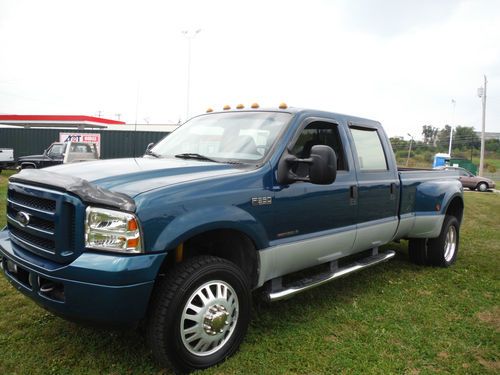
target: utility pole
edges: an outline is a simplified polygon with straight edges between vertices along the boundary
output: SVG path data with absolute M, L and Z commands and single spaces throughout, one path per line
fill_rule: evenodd
M 453 106 L 452 116 L 452 120 L 450 130 L 449 150 L 448 155 L 449 153 L 449 155 L 451 159 L 452 145 L 453 133 L 453 129 L 455 113 L 456 102 L 453 98 L 451 101 Z
M 482 100 L 482 123 L 481 142 L 480 159 L 479 172 L 479 176 L 483 176 L 484 159 L 485 137 L 485 121 L 486 109 L 487 87 L 487 78 L 484 74 L 484 86 L 478 89 L 478 95 Z
M 190 91 L 191 69 L 191 48 L 192 40 L 197 34 L 201 32 L 201 29 L 197 29 L 196 31 L 192 32 L 186 31 L 188 30 L 183 30 L 182 33 L 186 38 L 188 41 L 188 48 L 187 71 L 187 79 L 186 100 L 186 122 L 189 118 L 190 95 Z
M 412 135 L 408 133 L 408 136 L 410 136 L 410 142 L 408 154 L 406 165 L 406 167 L 408 167 L 409 161 L 410 156 L 411 152 L 413 137 Z

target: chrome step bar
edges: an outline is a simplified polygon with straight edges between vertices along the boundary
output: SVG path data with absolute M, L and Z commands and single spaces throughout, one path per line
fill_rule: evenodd
M 306 281 L 299 281 L 282 289 L 272 290 L 266 297 L 268 301 L 272 302 L 290 298 L 295 295 L 333 280 L 361 270 L 388 260 L 395 256 L 395 251 L 389 250 L 380 254 L 374 251 L 374 255 L 361 259 L 341 268 L 337 268 L 337 262 L 335 261 L 331 263 L 331 272 L 321 274 L 309 279 Z

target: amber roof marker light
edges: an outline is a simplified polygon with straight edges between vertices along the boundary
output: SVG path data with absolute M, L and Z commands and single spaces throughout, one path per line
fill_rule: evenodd
M 224 104 L 223 110 L 229 110 L 232 108 L 230 106 L 226 104 L 225 106 Z
M 209 108 L 207 108 L 206 112 L 209 113 L 213 112 L 213 110 L 210 106 Z
M 244 105 L 242 104 L 238 104 L 236 107 L 236 109 L 244 109 Z
M 279 109 L 287 109 L 288 107 L 286 103 L 285 102 L 281 102 L 279 106 Z
M 257 103 L 252 103 L 251 108 L 254 109 L 258 109 L 259 108 L 259 104 Z

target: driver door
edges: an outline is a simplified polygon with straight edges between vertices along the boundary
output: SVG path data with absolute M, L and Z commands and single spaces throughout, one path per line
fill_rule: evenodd
M 326 145 L 331 147 L 337 155 L 337 176 L 335 181 L 327 186 L 298 181 L 288 185 L 280 185 L 276 182 L 273 204 L 274 222 L 270 235 L 271 245 L 284 250 L 276 251 L 275 267 L 278 274 L 284 274 L 317 264 L 328 262 L 349 254 L 354 244 L 356 234 L 357 204 L 350 196 L 356 181 L 351 153 L 346 152 L 347 138 L 343 128 L 333 121 L 324 119 L 309 119 L 304 122 L 289 149 L 291 153 L 300 158 L 308 158 L 313 145 Z M 303 169 L 302 162 L 293 172 L 299 176 L 306 177 L 308 173 L 308 168 Z

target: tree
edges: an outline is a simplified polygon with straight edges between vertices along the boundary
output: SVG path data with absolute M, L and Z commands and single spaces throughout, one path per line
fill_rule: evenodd
M 422 134 L 424 137 L 424 141 L 423 141 L 425 145 L 429 145 L 436 146 L 437 137 L 438 135 L 439 129 L 430 125 L 424 125 L 422 128 Z
M 390 142 L 394 152 L 396 152 L 403 149 L 408 149 L 409 143 L 409 142 L 404 140 L 403 137 L 391 137 L 390 140 Z
M 480 147 L 480 139 L 475 132 L 474 127 L 457 126 L 452 142 L 454 148 L 459 148 L 462 150 L 471 149 Z

